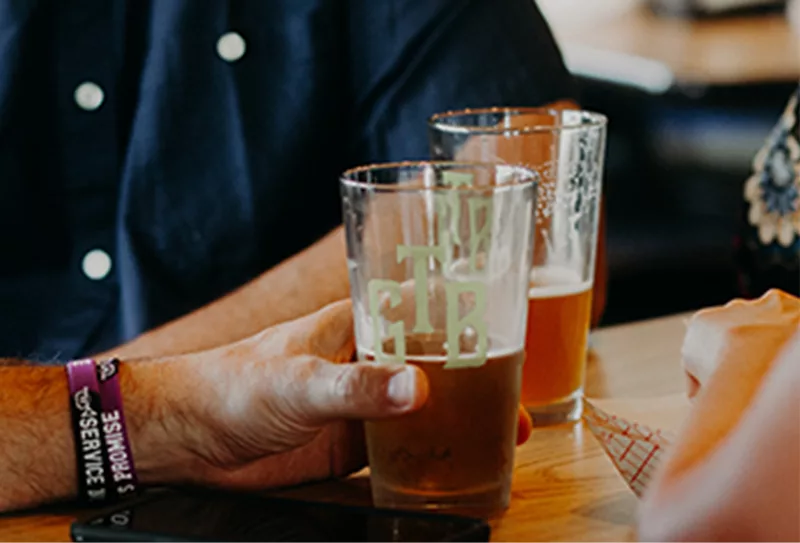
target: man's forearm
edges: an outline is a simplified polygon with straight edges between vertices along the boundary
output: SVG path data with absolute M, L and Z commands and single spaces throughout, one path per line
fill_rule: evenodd
M 343 228 L 339 227 L 316 243 L 230 294 L 196 311 L 169 323 L 107 353 L 122 357 L 165 356 L 199 351 L 238 341 L 272 325 L 291 320 L 313 312 L 328 304 L 349 297 L 349 289 Z
M 29 507 L 54 500 L 76 496 L 77 480 L 74 442 L 70 417 L 67 379 L 63 368 L 20 365 L 5 365 L 0 361 L 0 479 L 0 511 Z M 144 362 L 139 364 L 122 364 L 120 372 L 120 380 L 133 456 L 140 479 L 144 483 L 176 481 L 188 476 L 186 471 L 192 463 L 188 453 L 183 456 L 181 447 L 176 441 L 182 428 L 180 401 L 189 401 L 185 379 L 191 380 L 191 374 L 178 378 L 171 374 L 179 365 Z

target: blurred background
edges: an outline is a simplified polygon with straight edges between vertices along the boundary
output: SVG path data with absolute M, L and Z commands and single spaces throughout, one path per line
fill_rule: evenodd
M 569 68 L 581 82 L 581 106 L 606 113 L 610 118 L 605 184 L 607 197 L 609 278 L 608 305 L 603 321 L 604 325 L 672 313 L 725 302 L 742 294 L 737 279 L 736 241 L 744 222 L 743 186 L 754 158 L 800 81 L 800 35 L 790 27 L 786 0 L 536 0 L 551 26 Z

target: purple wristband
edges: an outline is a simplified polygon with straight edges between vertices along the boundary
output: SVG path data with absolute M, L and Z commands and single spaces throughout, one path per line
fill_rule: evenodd
M 105 500 L 107 495 L 106 485 L 108 480 L 107 461 L 103 444 L 103 432 L 101 422 L 101 405 L 99 385 L 93 360 L 79 360 L 68 363 L 66 367 L 70 397 L 70 406 L 73 426 L 79 493 L 80 497 L 91 503 Z
M 120 390 L 118 373 L 119 363 L 116 358 L 96 363 L 96 368 L 102 407 L 102 413 L 101 418 L 103 431 L 106 456 L 108 460 L 108 487 L 112 495 L 121 498 L 131 494 L 136 491 L 138 481 L 128 438 Z

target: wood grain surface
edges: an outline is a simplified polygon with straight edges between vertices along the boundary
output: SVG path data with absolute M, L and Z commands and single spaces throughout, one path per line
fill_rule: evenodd
M 636 539 L 634 529 L 637 500 L 620 478 L 589 430 L 582 424 L 535 429 L 530 441 L 518 449 L 511 507 L 500 517 L 492 520 L 492 540 L 499 541 L 567 540 L 572 541 L 600 540 L 625 541 Z M 645 423 L 659 424 L 668 429 L 676 428 L 685 413 L 684 385 L 679 352 L 683 336 L 685 314 L 602 329 L 592 335 L 592 351 L 588 362 L 587 395 L 604 409 L 626 416 L 640 416 Z M 65 505 L 26 513 L 0 516 L 0 541 L 69 541 L 69 524 L 79 512 Z M 281 495 L 358 504 L 369 503 L 369 486 L 366 471 L 345 480 L 311 485 L 283 491 Z

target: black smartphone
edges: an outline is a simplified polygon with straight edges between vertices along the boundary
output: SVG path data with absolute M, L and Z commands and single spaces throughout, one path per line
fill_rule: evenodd
M 71 524 L 72 541 L 263 541 L 346 541 L 359 542 L 382 541 L 489 541 L 490 528 L 484 520 L 459 516 L 412 512 L 273 498 L 255 494 L 233 493 L 193 489 L 165 491 L 113 508 Z

